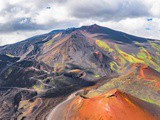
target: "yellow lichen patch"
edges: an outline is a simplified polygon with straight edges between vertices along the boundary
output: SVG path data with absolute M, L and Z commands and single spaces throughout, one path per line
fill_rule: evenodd
M 114 62 L 110 62 L 110 66 L 111 70 L 116 71 L 116 68 L 118 68 L 118 64 L 117 63 L 113 61 Z
M 46 44 L 48 46 L 53 45 L 51 44 L 55 41 L 53 39 L 49 40 Z
M 119 54 L 126 60 L 129 62 L 134 63 L 144 63 L 144 61 L 129 54 L 121 50 L 116 46 L 116 49 Z
M 19 104 L 19 108 L 17 109 L 21 110 L 20 109 L 24 111 L 22 113 L 19 117 L 19 119 L 23 117 L 23 116 L 27 116 L 32 114 L 36 109 L 34 108 L 37 108 L 38 110 L 38 108 L 41 104 L 41 99 L 40 98 L 36 98 L 36 99 L 32 101 L 28 100 L 21 101 Z
M 157 56 L 155 54 L 155 56 L 150 54 L 145 48 L 141 47 L 140 51 L 137 55 L 138 58 L 142 60 L 148 65 L 153 65 L 156 69 L 157 71 L 160 67 L 159 64 L 159 60 Z M 154 56 L 154 57 L 153 58 L 153 56 Z
M 158 51 L 160 51 L 160 45 L 156 44 L 157 43 L 150 42 L 150 43 L 152 46 L 154 48 Z
M 46 45 L 49 46 L 53 44 L 55 38 L 59 37 L 61 34 L 60 33 L 56 35 L 52 38 L 52 39 L 47 42 Z
M 9 57 L 14 58 L 14 56 L 10 54 L 5 54 Z
M 99 74 L 95 74 L 94 77 L 96 78 L 100 78 L 100 75 Z
M 132 63 L 144 63 L 144 61 L 133 56 L 126 53 L 127 52 L 120 51 L 120 54 L 127 60 Z
M 39 86 L 34 85 L 33 88 L 35 90 L 39 93 L 43 92 L 44 88 L 44 85 L 42 84 Z
M 101 48 L 107 51 L 112 52 L 114 51 L 107 43 L 101 40 L 96 40 L 96 44 Z
M 64 73 L 65 65 L 64 63 L 60 63 L 58 62 L 54 64 L 54 73 L 57 74 L 61 74 L 63 71 Z

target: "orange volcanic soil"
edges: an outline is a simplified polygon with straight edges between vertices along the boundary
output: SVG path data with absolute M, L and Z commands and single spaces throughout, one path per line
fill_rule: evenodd
M 86 98 L 79 96 L 76 97 L 69 105 L 67 109 L 66 119 L 69 120 L 157 120 L 158 118 L 157 116 L 157 118 L 151 113 L 147 110 L 147 105 L 145 106 L 146 107 L 139 105 L 145 101 L 143 101 L 130 95 L 120 92 L 122 91 L 117 90 L 113 90 L 111 91 L 92 98 Z
M 143 78 L 143 79 L 154 80 L 160 80 L 160 73 L 148 66 L 143 64 L 134 64 L 133 66 L 140 68 L 139 69 L 139 76 Z

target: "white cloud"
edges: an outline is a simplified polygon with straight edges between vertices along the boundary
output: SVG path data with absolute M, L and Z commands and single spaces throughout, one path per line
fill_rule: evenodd
M 41 34 L 43 30 L 44 32 L 52 29 L 72 27 L 75 27 L 83 25 L 87 25 L 96 23 L 101 25 L 132 34 L 145 37 L 150 37 L 160 39 L 160 0 L 111 0 L 113 1 L 105 0 L 47 0 L 0 0 L 0 45 L 5 44 L 16 42 L 36 34 Z M 148 23 L 147 18 L 153 18 L 153 21 L 149 22 Z M 152 30 L 144 30 L 149 27 Z
M 4 1 L 1 0 L 0 3 L 0 11 L 2 11 L 5 7 L 6 9 L 7 4 L 7 3 L 8 2 Z
M 33 31 L 29 32 L 31 31 L 26 31 L 24 35 L 23 31 L 19 31 L 8 33 L 6 33 L 0 34 L 0 44 L 3 45 L 14 43 L 19 42 L 26 39 L 27 38 L 37 35 L 39 35 L 47 33 L 51 31 L 52 30 L 36 30 L 38 31 Z
M 80 23 L 79 26 L 88 25 L 90 25 L 96 23 L 102 26 L 105 26 L 115 30 L 126 32 L 126 33 L 142 37 L 158 39 L 160 40 L 160 18 L 154 18 L 153 21 L 149 22 L 148 23 L 147 18 L 143 17 L 144 18 L 128 18 L 118 21 L 113 21 L 101 22 L 93 20 L 87 20 L 85 21 Z M 146 28 L 150 28 L 152 30 L 146 30 Z
M 142 0 L 114 0 L 110 1 L 106 0 L 99 0 L 101 1 L 96 0 L 92 0 L 92 2 L 89 0 L 78 0 L 80 1 L 74 0 L 68 0 L 65 4 L 68 8 L 70 13 L 74 16 L 80 18 L 92 18 L 102 20 L 117 20 L 122 19 L 128 17 L 143 17 L 149 15 L 153 16 L 152 15 L 149 11 L 151 9 L 150 7 L 150 3 L 145 2 Z M 62 1 L 61 4 L 64 4 Z M 152 2 L 151 6 L 153 4 Z

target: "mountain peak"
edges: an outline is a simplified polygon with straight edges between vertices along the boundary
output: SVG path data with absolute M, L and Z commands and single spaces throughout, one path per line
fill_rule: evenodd
M 102 27 L 97 24 L 93 24 L 89 26 L 94 27 Z
M 84 29 L 91 28 L 99 28 L 103 27 L 96 24 L 91 24 L 93 25 L 84 26 L 80 27 L 80 29 Z
M 87 26 L 83 26 L 78 29 L 83 30 L 87 31 L 85 32 L 94 33 L 111 33 L 115 30 L 112 30 L 112 29 L 105 27 L 95 24 L 94 24 Z

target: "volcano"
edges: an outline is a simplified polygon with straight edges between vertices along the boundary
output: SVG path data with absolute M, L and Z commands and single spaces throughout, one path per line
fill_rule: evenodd
M 3 46 L 0 46 L 0 102 L 1 106 L 0 111 L 0 119 L 5 120 L 17 119 L 30 120 L 59 119 L 96 119 L 124 119 L 131 120 L 138 115 L 140 117 L 136 119 L 160 119 L 159 113 L 160 99 L 160 53 L 160 40 L 143 38 L 127 34 L 123 32 L 117 31 L 101 26 L 95 24 L 88 26 L 84 26 L 77 28 L 71 28 L 59 30 L 54 30 L 46 34 L 38 35 L 17 43 Z M 84 91 L 83 94 L 78 92 L 74 91 Z M 60 108 L 61 104 L 65 105 Z M 147 106 L 151 106 L 150 110 Z M 63 111 L 63 116 L 62 113 L 58 111 Z M 85 107 L 82 103 L 86 104 Z
M 122 92 L 116 89 L 92 98 L 83 98 L 85 97 L 78 96 L 70 103 L 67 109 L 66 119 L 69 120 L 86 120 L 84 119 L 90 120 L 94 120 L 92 119 L 99 120 L 99 119 L 106 120 L 136 120 L 155 120 L 159 118 L 160 117 L 158 114 L 159 109 L 157 106 L 157 108 L 153 105 L 146 102 L 141 101 L 141 100 L 134 97 L 128 94 Z

